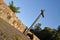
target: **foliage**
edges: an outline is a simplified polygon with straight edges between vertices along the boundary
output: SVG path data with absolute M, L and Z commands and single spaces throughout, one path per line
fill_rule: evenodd
M 40 40 L 60 40 L 60 26 L 59 25 L 57 29 L 52 29 L 52 28 L 46 27 L 44 29 L 42 29 L 41 30 L 39 29 L 39 31 L 35 31 L 38 30 L 38 28 L 35 28 L 37 30 L 31 29 L 31 32 L 34 33 Z M 36 25 L 35 27 L 39 27 Z M 39 26 L 40 27 L 40 26 Z M 57 30 L 58 29 L 58 30 Z
M 34 28 L 35 31 L 40 31 L 41 30 L 40 26 L 42 25 L 39 23 L 37 23 Z
M 19 10 L 19 7 L 14 6 L 14 2 L 12 1 L 11 1 L 8 6 L 14 13 L 19 13 L 21 12 L 17 10 Z
M 58 29 L 60 32 L 60 26 L 59 24 Z

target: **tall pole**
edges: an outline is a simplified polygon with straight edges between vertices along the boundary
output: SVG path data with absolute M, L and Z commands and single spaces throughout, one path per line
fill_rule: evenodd
M 38 20 L 41 16 L 41 14 L 43 18 L 44 16 L 43 12 L 44 14 L 44 10 L 41 10 L 41 13 L 39 15 L 32 24 L 29 29 L 27 29 L 24 33 L 26 36 L 29 30 L 30 32 L 30 28 L 31 30 L 33 26 Z

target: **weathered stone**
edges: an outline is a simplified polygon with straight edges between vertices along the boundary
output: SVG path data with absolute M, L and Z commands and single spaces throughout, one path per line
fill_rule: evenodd
M 38 39 L 33 33 L 29 32 L 32 36 L 33 34 L 33 38 L 31 37 L 30 37 L 27 35 L 22 34 L 24 33 L 24 31 L 28 28 L 20 21 L 22 20 L 19 20 L 16 16 L 10 9 L 4 2 L 3 0 L 0 0 L 0 31 L 1 29 L 0 34 L 0 40 L 30 40 L 32 38 L 32 40 L 38 40 Z

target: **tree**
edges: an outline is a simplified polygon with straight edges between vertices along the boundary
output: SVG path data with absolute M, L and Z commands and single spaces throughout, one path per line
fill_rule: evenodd
M 36 31 L 40 31 L 42 29 L 40 28 L 41 24 L 39 23 L 37 23 L 34 27 L 35 32 Z
M 57 32 L 59 31 L 55 29 L 56 30 L 53 30 L 52 34 L 53 32 L 51 40 L 60 40 L 60 32 Z
M 40 34 L 41 28 L 40 29 L 41 24 L 39 23 L 38 23 L 33 27 L 35 28 L 30 30 L 30 31 L 35 34 L 38 38 L 40 38 Z
M 57 29 L 53 29 L 48 27 L 46 27 L 43 29 L 40 28 L 41 24 L 39 23 L 38 23 L 33 27 L 35 28 L 30 31 L 35 34 L 40 40 L 60 40 L 60 26 L 58 26 L 58 31 Z
M 21 12 L 17 10 L 19 10 L 19 7 L 14 6 L 14 2 L 12 1 L 11 1 L 8 6 L 14 13 L 19 13 Z
M 60 26 L 59 24 L 58 29 L 60 32 Z
M 46 27 L 43 29 L 49 32 L 52 32 L 52 29 L 48 27 Z

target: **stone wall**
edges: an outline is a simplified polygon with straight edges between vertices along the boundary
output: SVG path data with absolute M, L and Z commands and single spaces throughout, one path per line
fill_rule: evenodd
M 29 31 L 27 35 L 28 35 L 28 37 L 32 40 L 40 40 L 38 37 Z M 31 37 L 32 37 L 32 38 L 31 39 Z
M 2 37 L 6 36 L 6 38 L 3 38 L 6 39 L 7 38 L 7 40 L 15 40 L 15 36 L 17 36 L 18 38 L 20 40 L 21 38 L 22 40 L 30 40 L 30 37 L 28 36 L 28 37 L 23 34 L 26 29 L 28 28 L 21 22 L 21 20 L 18 19 L 18 17 L 16 17 L 16 16 L 4 2 L 3 0 L 0 0 L 0 29 L 1 31 L 0 32 L 3 33 L 3 36 L 0 36 L 0 39 L 2 39 Z M 30 33 L 31 35 L 33 35 L 33 39 L 32 40 L 39 40 L 38 37 L 37 37 L 32 33 L 31 32 L 27 32 Z M 7 36 L 7 35 L 9 35 Z M 29 37 L 29 38 L 28 37 Z
M 5 3 L 1 0 L 0 1 L 0 18 L 1 18 L 10 24 L 17 29 L 23 33 L 26 28 L 26 26 L 21 22 L 22 21 L 17 18 L 19 17 L 16 17 L 16 16 Z
M 23 33 L 26 29 L 26 27 L 15 15 L 10 9 L 4 2 L 3 0 L 0 0 L 0 40 L 26 40 L 24 39 L 29 40 L 30 40 L 28 37 L 23 34 Z
M 4 20 L 0 18 L 0 37 L 1 39 L 0 40 L 2 39 L 11 40 L 26 40 L 24 39 L 29 40 L 30 40 L 30 39 L 18 30 L 5 21 Z

